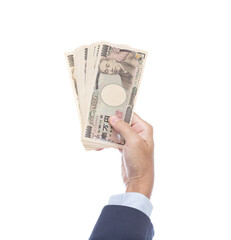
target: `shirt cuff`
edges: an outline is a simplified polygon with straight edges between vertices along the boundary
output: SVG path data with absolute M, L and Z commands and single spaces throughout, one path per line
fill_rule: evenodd
M 150 201 L 147 197 L 140 193 L 133 192 L 129 192 L 129 193 L 120 194 L 116 195 L 112 195 L 109 200 L 108 205 L 118 205 L 130 207 L 137 209 L 141 211 L 149 217 L 150 217 L 153 209 L 152 203 Z

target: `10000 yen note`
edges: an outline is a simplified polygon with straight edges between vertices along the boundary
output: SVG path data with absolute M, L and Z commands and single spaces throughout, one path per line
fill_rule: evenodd
M 95 142 L 104 141 L 104 144 L 113 143 L 119 146 L 124 144 L 124 139 L 117 133 L 114 130 L 110 125 L 108 120 L 110 116 L 115 115 L 120 119 L 130 123 L 132 117 L 134 105 L 142 74 L 147 55 L 146 52 L 122 46 L 118 46 L 106 43 L 101 45 L 101 51 L 97 61 L 92 85 L 88 91 L 90 91 L 89 96 L 90 96 L 84 126 L 82 140 L 84 141 Z
M 75 98 L 78 111 L 79 118 L 81 121 L 80 107 L 79 102 L 79 98 L 77 82 L 75 69 L 74 52 L 68 52 L 70 53 L 66 53 L 65 55 L 68 66 L 69 74 L 71 79 L 72 87 L 73 85 L 74 94 Z

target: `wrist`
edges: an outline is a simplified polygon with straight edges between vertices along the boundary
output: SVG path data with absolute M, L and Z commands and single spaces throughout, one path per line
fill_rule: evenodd
M 153 186 L 153 177 L 150 178 L 145 180 L 141 179 L 134 180 L 127 183 L 126 188 L 126 193 L 131 192 L 135 192 L 140 193 L 144 195 L 148 198 L 150 199 L 152 194 Z

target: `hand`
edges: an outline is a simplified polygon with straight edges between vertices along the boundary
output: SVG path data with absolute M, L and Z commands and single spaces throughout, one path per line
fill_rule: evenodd
M 109 120 L 110 123 L 115 130 L 124 137 L 125 141 L 124 148 L 120 150 L 122 154 L 122 176 L 124 183 L 126 187 L 126 192 L 137 192 L 143 194 L 149 198 L 151 197 L 154 181 L 154 150 L 153 131 L 153 127 L 149 124 L 143 120 L 136 114 L 134 114 L 131 126 L 127 123 L 119 119 L 115 116 L 110 117 Z

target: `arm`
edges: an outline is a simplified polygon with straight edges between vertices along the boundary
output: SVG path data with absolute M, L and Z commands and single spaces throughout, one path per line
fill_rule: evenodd
M 152 126 L 143 120 L 136 114 L 134 114 L 131 126 L 125 122 L 119 120 L 114 116 L 109 119 L 110 123 L 116 131 L 122 135 L 125 139 L 126 143 L 124 147 L 121 151 L 122 155 L 122 175 L 124 183 L 126 187 L 126 192 L 136 192 L 140 193 L 144 195 L 150 199 L 151 197 L 154 181 L 154 164 L 153 155 L 154 151 L 153 130 Z
M 140 118 L 138 115 L 134 114 L 131 126 L 114 116 L 109 119 L 110 123 L 114 129 L 124 137 L 126 142 L 124 147 L 121 151 L 122 155 L 122 177 L 126 188 L 126 192 L 127 193 L 111 197 L 108 205 L 104 207 L 92 233 L 90 240 L 107 239 L 107 240 L 118 239 L 134 240 L 136 239 L 151 240 L 154 234 L 154 229 L 149 217 L 151 213 L 152 206 L 149 200 L 151 196 L 154 182 L 154 164 L 153 155 L 154 147 L 152 126 Z

